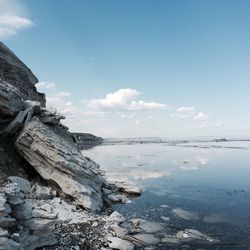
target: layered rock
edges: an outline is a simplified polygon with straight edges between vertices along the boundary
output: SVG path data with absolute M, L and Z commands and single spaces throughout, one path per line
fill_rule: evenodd
M 15 144 L 19 153 L 31 164 L 44 179 L 58 185 L 64 193 L 74 198 L 74 199 L 78 204 L 83 206 L 92 210 L 100 210 L 102 206 L 101 187 L 103 180 L 101 176 L 97 165 L 92 160 L 85 158 L 77 148 L 74 143 L 59 134 L 56 129 L 44 124 L 37 118 L 33 118 L 32 120 L 25 124 Z
M 21 92 L 23 99 L 27 99 L 35 101 L 39 101 L 45 107 L 45 95 L 37 92 L 35 85 L 38 81 L 36 77 L 28 67 L 8 48 L 4 44 L 0 42 L 0 80 L 7 82 L 16 88 Z

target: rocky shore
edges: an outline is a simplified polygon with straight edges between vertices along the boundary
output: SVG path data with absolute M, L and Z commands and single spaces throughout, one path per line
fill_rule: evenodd
M 140 194 L 140 190 L 123 186 L 121 183 L 109 183 L 97 164 L 92 160 L 82 155 L 78 146 L 85 140 L 92 143 L 101 143 L 103 139 L 87 134 L 71 134 L 61 122 L 65 117 L 59 114 L 55 108 L 46 107 L 46 99 L 44 94 L 37 92 L 35 85 L 38 80 L 28 67 L 15 56 L 4 44 L 0 42 L 0 249 L 33 249 L 50 246 L 54 249 L 100 249 L 104 246 L 108 246 L 117 239 L 108 240 L 107 236 L 112 227 L 120 222 L 122 216 L 115 212 L 111 213 L 110 207 L 113 202 L 127 202 L 128 198 L 124 193 L 125 188 L 128 192 Z M 125 243 L 132 247 L 132 243 Z

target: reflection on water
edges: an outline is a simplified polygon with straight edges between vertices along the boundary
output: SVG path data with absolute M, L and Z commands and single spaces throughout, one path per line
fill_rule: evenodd
M 83 151 L 83 154 L 95 160 L 109 175 L 119 179 L 137 183 L 143 187 L 144 191 L 142 195 L 131 203 L 123 205 L 115 205 L 115 209 L 121 212 L 128 218 L 142 218 L 163 223 L 166 232 L 172 228 L 199 230 L 209 235 L 215 235 L 220 241 L 219 245 L 211 247 L 211 249 L 250 249 L 250 152 L 250 142 L 214 143 L 193 143 L 174 146 L 166 143 L 148 144 L 119 144 L 98 146 L 87 151 Z M 210 249 L 210 246 L 201 246 L 206 249 Z

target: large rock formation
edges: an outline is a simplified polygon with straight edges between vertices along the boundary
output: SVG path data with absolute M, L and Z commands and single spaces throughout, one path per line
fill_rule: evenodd
M 39 101 L 45 107 L 45 95 L 37 92 L 35 85 L 39 81 L 36 77 L 26 65 L 18 58 L 17 58 L 15 54 L 2 43 L 0 41 L 0 80 L 7 82 L 18 89 L 22 93 L 22 98 L 35 101 Z
M 37 171 L 45 180 L 55 182 L 62 190 L 66 194 L 74 198 L 78 204 L 83 206 L 92 210 L 100 210 L 102 205 L 101 186 L 103 181 L 98 169 L 98 165 L 88 158 L 83 157 L 81 153 L 73 142 L 57 133 L 56 129 L 44 124 L 37 118 L 34 118 L 26 124 L 25 124 L 16 142 L 16 146 L 19 152 Z

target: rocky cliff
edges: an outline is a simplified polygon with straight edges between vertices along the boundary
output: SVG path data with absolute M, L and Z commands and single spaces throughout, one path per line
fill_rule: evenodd
M 84 141 L 90 143 L 101 143 L 103 139 L 87 134 L 72 134 L 68 132 L 68 128 L 60 122 L 66 117 L 59 114 L 55 108 L 47 108 L 44 94 L 38 93 L 34 85 L 38 80 L 27 66 L 18 59 L 4 44 L 0 43 L 0 250 L 32 250 L 40 247 L 56 245 L 54 249 L 99 249 L 104 245 L 117 249 L 133 249 L 133 244 L 124 240 L 114 237 L 104 238 L 113 224 L 116 223 L 116 230 L 123 232 L 123 229 L 118 227 L 117 223 L 121 223 L 125 219 L 115 211 L 110 217 L 97 215 L 92 213 L 103 211 L 104 205 L 109 206 L 114 202 L 120 202 L 125 203 L 129 201 L 123 192 L 140 193 L 140 190 L 126 186 L 120 183 L 109 183 L 94 161 L 82 155 L 78 144 Z M 118 190 L 124 194 L 117 194 Z
M 38 81 L 37 77 L 33 74 L 29 68 L 9 49 L 2 43 L 0 41 L 0 79 L 8 83 L 13 86 L 21 92 L 21 97 L 25 100 L 39 101 L 43 107 L 45 105 L 45 95 L 37 92 L 35 85 Z
M 49 244 L 49 230 L 38 245 L 31 239 L 39 237 L 36 231 L 40 233 L 51 224 L 55 224 L 54 221 L 48 223 L 44 220 L 38 222 L 32 220 L 37 217 L 31 215 L 32 207 L 28 201 L 23 201 L 24 196 L 20 195 L 20 187 L 15 181 L 11 187 L 3 187 L 10 181 L 9 176 L 17 175 L 21 177 L 30 178 L 36 175 L 38 179 L 46 181 L 46 185 L 51 185 L 56 191 L 61 196 L 71 200 L 77 206 L 94 211 L 101 211 L 103 204 L 101 188 L 104 182 L 99 170 L 99 166 L 93 161 L 83 156 L 77 147 L 68 131 L 68 128 L 61 124 L 60 120 L 65 118 L 57 113 L 56 109 L 46 108 L 46 104 L 45 95 L 37 92 L 35 85 L 38 80 L 28 67 L 17 58 L 14 53 L 7 48 L 3 43 L 0 43 L 0 184 L 2 187 L 0 193 L 0 249 L 19 249 L 32 249 L 38 246 L 42 246 L 45 241 Z M 10 238 L 10 231 L 14 231 L 17 226 L 27 227 L 26 236 L 22 238 L 14 239 Z M 23 248 L 19 241 L 23 241 L 27 235 L 30 241 L 29 246 Z M 25 178 L 21 183 L 21 187 L 26 182 Z M 53 216 L 49 216 L 50 221 Z

